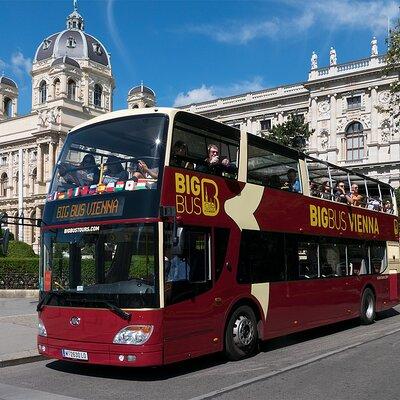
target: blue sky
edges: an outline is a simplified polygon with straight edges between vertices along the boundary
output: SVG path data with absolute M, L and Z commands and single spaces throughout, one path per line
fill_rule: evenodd
M 339 63 L 366 57 L 370 55 L 370 41 L 374 34 L 378 39 L 379 54 L 385 53 L 388 17 L 393 25 L 399 14 L 399 2 L 392 0 L 332 0 L 196 1 L 168 1 L 78 0 L 78 9 L 85 20 L 85 30 L 99 39 L 111 54 L 113 72 L 116 82 L 114 97 L 114 109 L 126 108 L 126 98 L 129 89 L 142 81 L 156 92 L 158 106 L 179 105 L 287 84 L 306 81 L 310 67 L 310 57 L 313 50 L 317 51 L 319 67 L 328 65 L 330 47 L 335 46 Z M 29 112 L 31 105 L 31 82 L 29 72 L 36 48 L 47 35 L 64 30 L 66 17 L 73 9 L 73 0 L 43 1 L 0 0 L 3 18 L 0 30 L 2 41 L 0 49 L 0 70 L 16 81 L 20 89 L 19 115 Z

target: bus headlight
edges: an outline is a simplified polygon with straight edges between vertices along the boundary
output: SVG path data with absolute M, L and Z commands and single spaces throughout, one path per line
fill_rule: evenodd
M 113 339 L 113 343 L 118 344 L 124 344 L 141 345 L 147 342 L 151 335 L 153 331 L 153 325 L 130 325 L 120 330 Z
M 47 332 L 44 324 L 42 320 L 40 318 L 38 321 L 38 335 L 40 336 L 47 337 Z

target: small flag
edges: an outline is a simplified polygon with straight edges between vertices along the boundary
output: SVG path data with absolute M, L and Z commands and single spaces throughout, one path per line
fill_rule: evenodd
M 65 197 L 65 192 L 57 192 L 57 198 L 58 200 L 66 198 Z
M 147 180 L 145 179 L 138 179 L 137 185 L 136 186 L 136 190 L 145 189 L 146 189 Z
M 81 195 L 87 195 L 89 192 L 89 188 L 88 186 L 84 186 L 79 189 L 81 189 L 80 191 Z
M 91 185 L 89 188 L 89 194 L 95 194 L 97 191 L 97 185 Z
M 125 190 L 130 191 L 131 191 L 135 190 L 137 183 L 136 181 L 132 180 L 128 180 L 125 185 Z
M 106 191 L 106 185 L 102 183 L 98 185 L 97 186 L 97 193 L 102 193 Z
M 116 181 L 115 187 L 115 191 L 120 191 L 124 190 L 125 182 L 123 181 L 118 181 L 117 183 Z
M 74 197 L 78 197 L 79 196 L 81 191 L 81 187 L 78 187 L 74 189 L 73 197 L 74 195 Z
M 107 192 L 114 192 L 115 188 L 115 182 L 110 182 L 107 184 L 106 191 Z
M 73 196 L 74 189 L 72 188 L 71 188 L 67 190 L 67 197 L 70 198 Z

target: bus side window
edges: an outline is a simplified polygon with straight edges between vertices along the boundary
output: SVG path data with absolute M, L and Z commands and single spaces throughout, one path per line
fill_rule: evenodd
M 229 242 L 230 230 L 225 228 L 215 228 L 214 233 L 214 238 L 215 260 L 215 281 L 218 280 L 223 270 L 226 257 L 227 248 Z
M 240 283 L 251 283 L 274 282 L 285 280 L 284 242 L 282 233 L 263 232 L 257 231 L 243 230 L 241 242 L 237 280 Z
M 309 279 L 318 277 L 318 244 L 310 242 L 299 242 L 298 247 L 298 255 L 299 279 Z
M 363 243 L 361 244 L 351 244 L 347 246 L 348 257 L 349 275 L 363 275 L 369 273 L 369 262 L 368 258 L 367 249 Z
M 208 229 L 184 227 L 180 229 L 180 234 L 178 246 L 173 245 L 172 241 L 167 239 L 168 235 L 170 237 L 171 233 L 166 232 L 165 244 L 167 243 L 164 254 L 165 276 L 165 297 L 167 305 L 183 301 L 210 289 L 212 285 L 211 277 L 210 248 L 210 244 L 211 236 Z
M 380 243 L 376 244 L 371 244 L 370 247 L 370 253 L 371 273 L 374 274 L 378 274 L 383 272 L 386 270 L 387 266 L 386 245 L 382 244 L 378 244 Z

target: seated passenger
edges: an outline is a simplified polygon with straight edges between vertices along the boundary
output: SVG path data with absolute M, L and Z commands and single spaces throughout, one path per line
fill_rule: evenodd
M 214 144 L 210 144 L 207 149 L 208 153 L 208 157 L 204 161 L 204 163 L 198 166 L 197 169 L 198 171 L 217 175 L 221 175 L 225 172 L 229 174 L 237 174 L 237 168 L 235 164 L 231 163 L 227 157 L 220 160 L 219 154 L 219 150 L 218 146 Z
M 283 188 L 284 189 L 286 189 L 291 192 L 295 192 L 297 193 L 301 192 L 300 183 L 297 177 L 297 172 L 295 169 L 291 168 L 287 171 L 287 176 L 288 180 L 285 184 Z
M 381 209 L 381 202 L 379 198 L 373 197 L 369 197 L 367 201 L 367 209 L 371 210 L 380 211 Z
M 316 197 L 320 197 L 320 191 L 318 189 L 318 184 L 315 182 L 311 181 L 309 182 L 310 192 L 311 196 Z
M 275 188 L 280 189 L 282 185 L 282 183 L 278 175 L 271 175 L 269 178 L 268 186 L 272 188 Z
M 347 195 L 349 198 L 349 203 L 352 205 L 357 206 L 361 206 L 362 196 L 358 191 L 358 185 L 356 184 L 352 184 L 351 189 L 351 190 Z
M 96 164 L 94 156 L 91 154 L 86 154 L 83 158 L 80 164 L 81 169 L 78 170 L 78 176 L 80 179 L 82 185 L 88 185 L 95 184 L 99 183 L 100 175 L 100 171 Z
M 133 177 L 139 179 L 158 179 L 159 168 L 149 168 L 145 162 L 141 160 L 139 160 L 135 163 L 131 164 L 131 171 L 133 171 Z
M 185 158 L 187 158 L 188 154 L 188 149 L 187 144 L 180 140 L 179 140 L 174 143 L 174 144 L 172 148 L 171 155 L 171 165 L 182 168 L 190 169 L 194 170 L 194 164 L 191 162 L 186 161 Z
M 328 181 L 326 181 L 322 183 L 321 191 L 320 193 L 320 197 L 324 199 L 331 200 L 332 198 L 331 190 L 330 185 Z
M 393 207 L 390 201 L 388 199 L 384 204 L 383 211 L 387 213 L 393 214 L 394 210 L 393 211 Z
M 128 180 L 129 176 L 128 171 L 124 170 L 120 160 L 118 157 L 109 155 L 105 164 L 106 168 L 105 173 L 103 180 L 103 184 L 107 184 L 111 182 L 124 181 Z
M 334 197 L 335 201 L 345 204 L 351 204 L 351 200 L 349 195 L 347 195 L 345 189 L 345 185 L 343 181 L 339 181 L 337 184 L 337 185 L 334 192 Z

